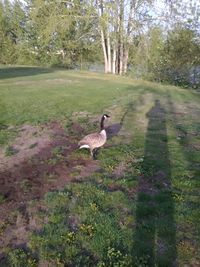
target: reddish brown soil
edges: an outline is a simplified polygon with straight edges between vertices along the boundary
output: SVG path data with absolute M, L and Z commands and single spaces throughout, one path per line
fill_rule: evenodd
M 37 210 L 44 208 L 40 201 L 46 192 L 63 188 L 66 184 L 75 179 L 82 179 L 95 171 L 98 167 L 98 161 L 94 161 L 88 156 L 82 152 L 77 152 L 77 143 L 83 133 L 83 129 L 78 124 L 74 124 L 71 129 L 73 138 L 69 136 L 60 124 L 55 121 L 42 127 L 25 126 L 20 130 L 21 134 L 14 142 L 12 146 L 18 153 L 6 157 L 2 151 L 0 151 L 0 196 L 4 198 L 0 205 L 0 261 L 3 256 L 4 249 L 9 246 L 14 247 L 22 246 L 26 244 L 29 231 L 40 227 L 34 215 Z M 30 202 L 36 200 L 34 205 L 30 206 Z

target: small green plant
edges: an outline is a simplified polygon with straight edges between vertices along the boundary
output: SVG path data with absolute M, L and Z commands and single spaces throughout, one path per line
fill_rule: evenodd
M 21 189 L 25 192 L 29 192 L 27 191 L 31 190 L 32 185 L 30 181 L 28 179 L 23 179 L 20 183 L 20 185 Z
M 37 147 L 38 143 L 34 143 L 30 145 L 29 148 L 32 149 L 36 147 Z
M 105 261 L 99 262 L 97 266 L 100 267 L 129 267 L 133 266 L 132 263 L 132 258 L 126 254 L 123 254 L 121 251 L 114 248 L 109 247 L 107 251 L 106 257 Z
M 5 196 L 4 195 L 0 193 L 0 204 L 3 204 L 5 201 Z
M 75 238 L 75 232 L 68 232 L 65 237 L 68 244 L 72 244 L 75 240 L 76 236 Z
M 87 236 L 92 237 L 94 234 L 94 228 L 91 224 L 87 225 L 85 224 L 81 224 L 80 227 L 80 231 L 84 234 L 89 235 Z
M 21 249 L 17 249 L 10 251 L 8 255 L 8 259 L 9 265 L 11 267 L 36 267 L 37 265 L 37 264 L 36 260 L 32 258 L 32 256 L 28 253 Z
M 149 257 L 150 259 L 149 255 L 146 255 L 142 257 L 136 257 L 134 261 L 134 265 L 132 266 L 139 267 L 148 267 L 149 265 L 148 261 L 149 263 Z
M 0 222 L 0 237 L 2 233 L 3 233 L 7 226 L 7 222 Z
M 7 156 L 11 156 L 16 154 L 20 151 L 12 146 L 8 146 L 6 149 L 5 154 Z

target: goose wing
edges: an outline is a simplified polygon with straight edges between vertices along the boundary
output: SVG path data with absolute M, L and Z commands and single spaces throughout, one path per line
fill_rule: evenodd
M 99 147 L 103 145 L 106 141 L 106 137 L 105 139 L 100 133 L 93 133 L 88 135 L 86 135 L 81 141 L 80 139 L 79 145 L 87 145 L 91 147 Z

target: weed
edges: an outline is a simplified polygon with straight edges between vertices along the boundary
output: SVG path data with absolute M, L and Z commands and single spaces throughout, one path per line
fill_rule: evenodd
M 7 222 L 0 222 L 0 237 L 4 231 L 5 230 L 7 226 Z
M 33 144 L 32 144 L 28 147 L 31 149 L 35 148 L 38 144 L 39 143 L 35 143 Z
M 16 267 L 36 267 L 37 265 L 37 264 L 36 260 L 32 258 L 32 256 L 28 253 L 21 249 L 16 249 L 9 252 L 8 257 L 9 266 Z
M 6 199 L 5 200 L 5 196 L 0 193 L 0 204 L 3 204 L 4 203 Z
M 18 153 L 19 151 L 19 150 L 11 146 L 9 146 L 6 148 L 5 155 L 8 156 L 12 156 Z
M 27 191 L 31 190 L 32 185 L 31 184 L 29 180 L 28 179 L 24 179 L 20 182 L 20 185 L 21 189 L 25 192 L 29 192 Z

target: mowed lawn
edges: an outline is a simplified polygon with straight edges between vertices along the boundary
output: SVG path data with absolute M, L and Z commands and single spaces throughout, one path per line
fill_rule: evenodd
M 34 219 L 39 222 L 36 228 L 29 231 L 26 243 L 22 246 L 17 242 L 2 248 L 1 266 L 151 266 L 200 266 L 200 100 L 200 93 L 187 89 L 136 80 L 128 78 L 94 73 L 29 67 L 1 67 L 0 72 L 0 147 L 11 159 L 14 155 L 8 151 L 19 134 L 18 129 L 24 125 L 44 126 L 53 121 L 60 123 L 69 139 L 76 143 L 84 135 L 81 131 L 75 134 L 71 127 L 74 122 L 85 130 L 85 134 L 98 129 L 97 119 L 105 112 L 111 116 L 108 124 L 111 134 L 104 148 L 99 151 L 97 163 L 98 169 L 86 176 L 67 183 L 59 190 L 51 190 L 41 199 L 27 202 L 26 207 L 37 206 L 37 201 L 42 202 L 43 208 L 34 213 Z M 85 151 L 75 149 L 67 159 L 70 166 L 70 161 L 76 161 L 78 173 L 82 167 L 79 163 L 80 158 L 91 163 L 90 155 Z M 22 211 L 18 208 L 12 215 L 12 220 L 0 221 L 0 238 L 4 238 L 6 232 L 11 225 L 15 225 Z M 0 190 L 0 205 L 4 205 L 8 200 Z M 57 157 L 56 160 L 66 161 L 63 157 Z

